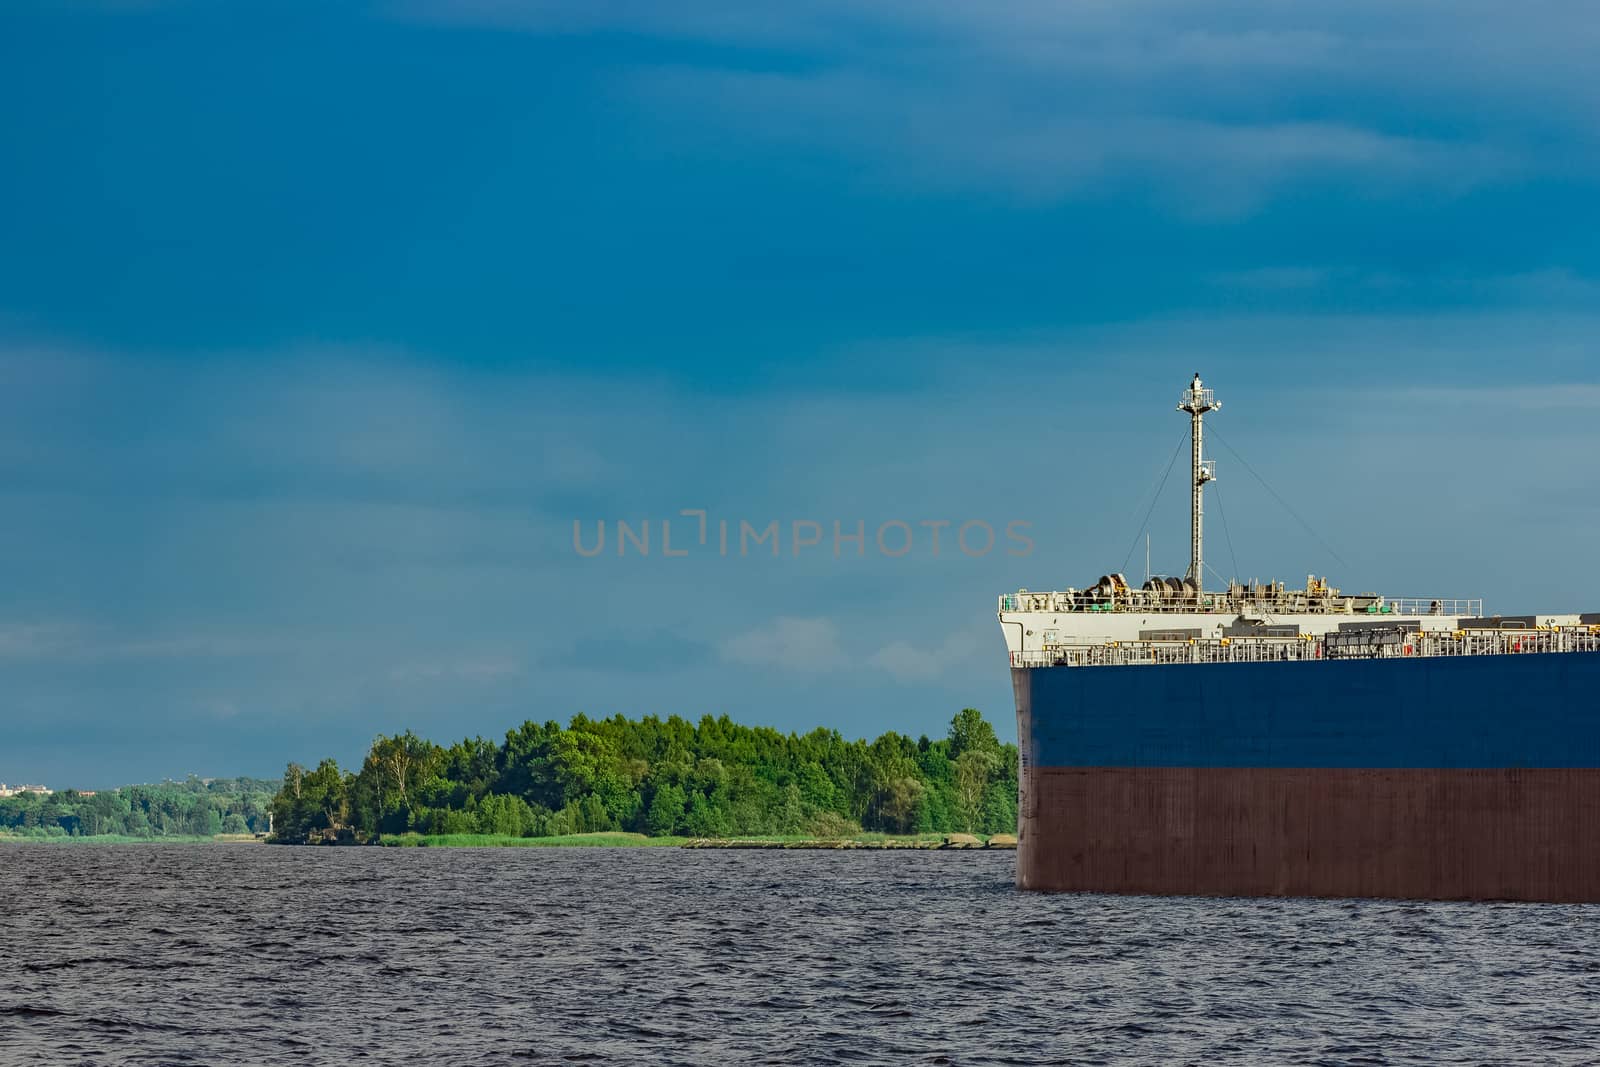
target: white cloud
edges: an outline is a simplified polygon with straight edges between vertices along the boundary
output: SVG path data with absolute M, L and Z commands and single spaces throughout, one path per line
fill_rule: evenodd
M 773 666 L 801 672 L 818 672 L 834 670 L 846 665 L 847 659 L 841 647 L 837 627 L 827 618 L 779 617 L 764 629 L 751 631 L 726 640 L 718 648 L 726 661 L 756 666 Z
M 1404 390 L 1394 398 L 1402 406 L 1408 405 L 1450 409 L 1472 407 L 1480 417 L 1487 414 L 1486 409 L 1521 412 L 1566 410 L 1571 411 L 1600 411 L 1600 385 L 1581 383 L 1561 384 L 1520 386 L 1499 384 L 1474 387 L 1428 387 Z
M 403 683 L 425 681 L 462 681 L 480 683 L 491 682 L 513 677 L 521 673 L 521 664 L 513 659 L 489 656 L 485 657 L 416 662 L 404 664 L 391 669 L 388 676 L 391 681 Z
M 82 663 L 240 656 L 282 648 L 282 643 L 198 634 L 130 638 L 98 626 L 69 623 L 0 623 L 0 659 L 19 661 L 59 661 Z
M 1457 271 L 1433 270 L 1409 274 L 1344 267 L 1301 265 L 1277 265 L 1249 269 L 1213 272 L 1205 280 L 1222 288 L 1277 292 L 1337 288 L 1365 300 L 1371 296 L 1402 297 L 1422 302 L 1443 300 L 1453 306 L 1558 307 L 1587 311 L 1600 301 L 1600 280 L 1560 266 L 1509 274 L 1470 274 Z
M 984 647 L 986 636 L 989 644 L 998 647 L 998 639 L 985 630 L 982 634 L 971 629 L 952 634 L 936 647 L 920 647 L 903 640 L 897 640 L 881 648 L 868 659 L 869 664 L 887 673 L 897 681 L 904 683 L 926 682 L 936 680 L 947 671 L 968 661 Z
M 53 658 L 71 648 L 74 642 L 75 631 L 73 627 L 61 624 L 12 623 L 0 625 L 0 658 L 26 660 Z
M 485 656 L 466 659 L 443 659 L 439 661 L 425 661 L 399 665 L 389 670 L 389 681 L 498 681 L 502 678 L 511 678 L 523 672 L 521 663 L 507 657 Z
M 869 658 L 869 663 L 887 672 L 897 680 L 904 682 L 932 680 L 940 674 L 944 666 L 935 652 L 918 648 L 904 641 L 897 641 L 880 649 Z

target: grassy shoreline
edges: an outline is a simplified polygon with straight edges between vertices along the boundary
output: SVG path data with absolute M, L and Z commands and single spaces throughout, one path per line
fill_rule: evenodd
M 17 844 L 60 844 L 64 845 L 113 844 L 260 844 L 265 840 L 250 834 L 184 835 L 159 835 L 143 836 L 111 834 L 71 836 L 65 835 L 40 836 L 0 833 L 0 845 Z
M 907 850 L 1015 848 L 1015 836 L 1003 834 L 984 836 L 958 833 L 946 834 L 893 835 L 878 833 L 863 833 L 842 837 L 817 837 L 806 835 L 757 835 L 729 838 L 693 838 L 681 836 L 651 837 L 636 833 L 602 832 L 552 837 L 527 838 L 482 834 L 426 835 L 411 833 L 386 837 L 379 844 L 389 847 L 675 847 L 695 849 L 903 849 Z
M 816 837 L 804 835 L 759 835 L 731 838 L 650 837 L 642 834 L 619 832 L 600 832 L 547 837 L 520 837 L 490 834 L 427 835 L 412 833 L 389 836 L 374 844 L 384 847 L 487 848 L 653 848 L 726 849 L 926 850 L 1015 848 L 1015 838 L 1010 835 L 929 834 L 899 835 L 864 833 L 841 837 Z M 40 836 L 0 834 L 0 844 L 120 845 L 133 844 L 260 844 L 264 841 L 251 835 L 226 835 L 204 836 L 176 835 L 141 837 L 128 835 Z
M 682 837 L 650 837 L 640 834 L 622 832 L 599 832 L 549 837 L 522 837 L 492 834 L 462 834 L 428 835 L 413 833 L 386 836 L 376 844 L 387 847 L 444 847 L 467 848 L 498 847 L 676 847 L 690 839 Z

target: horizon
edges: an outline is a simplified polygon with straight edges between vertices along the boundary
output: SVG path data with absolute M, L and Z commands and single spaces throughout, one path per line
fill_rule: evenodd
M 1575 3 L 1542 3 L 1533 17 L 1477 2 L 1436 10 L 1232 6 L 1204 13 L 1158 0 L 1067 10 L 1029 3 L 994 11 L 959 2 L 750 11 L 738 4 L 382 3 L 335 11 L 293 3 L 266 20 L 160 0 L 144 5 L 19 3 L 0 14 L 0 87 L 29 104 L 0 114 L 9 254 L 0 258 L 0 395 L 2 780 L 99 789 L 187 776 L 278 778 L 289 761 L 357 764 L 375 734 L 497 738 L 523 720 L 715 714 L 788 733 L 936 735 L 960 708 L 978 708 L 1008 743 L 1017 737 L 994 597 L 1020 589 L 1067 588 L 1142 566 L 1146 510 L 1155 573 L 1184 572 L 1189 504 L 1176 482 L 1150 500 L 1188 421 L 1172 409 L 1196 370 L 1224 404 L 1205 424 L 1220 477 L 1207 494 L 1207 580 L 1273 578 L 1402 596 L 1484 598 L 1489 613 L 1600 611 L 1600 418 L 1600 145 L 1589 117 L 1600 95 L 1586 65 L 1597 35 Z

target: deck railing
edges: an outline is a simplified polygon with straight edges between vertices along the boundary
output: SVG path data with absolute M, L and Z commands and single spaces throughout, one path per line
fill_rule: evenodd
M 997 605 L 999 613 L 1033 612 L 1059 614 L 1122 612 L 1191 614 L 1236 611 L 1269 615 L 1320 614 L 1439 616 L 1478 618 L 1484 613 L 1482 598 L 1461 598 L 1334 596 L 1294 589 L 1266 594 L 1231 595 L 1226 591 L 1205 592 L 1198 603 L 1192 596 L 1135 589 L 1105 597 L 1091 590 L 1000 594 Z
M 1483 630 L 1395 633 L 1392 640 L 1354 647 L 1326 641 L 1322 637 L 1197 639 L 1180 641 L 1124 641 L 1090 645 L 1061 645 L 1009 654 L 1011 667 L 1088 666 L 1119 666 L 1194 663 L 1246 663 L 1365 658 L 1403 658 L 1550 653 L 1600 653 L 1600 627 Z
M 1482 617 L 1483 603 L 1482 598 L 1388 598 L 1383 602 L 1392 607 L 1392 613 L 1406 615 L 1427 615 L 1477 618 Z

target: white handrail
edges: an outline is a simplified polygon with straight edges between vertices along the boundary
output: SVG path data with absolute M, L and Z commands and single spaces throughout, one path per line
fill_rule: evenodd
M 1290 589 L 1262 595 L 1253 592 L 1237 596 L 1225 591 L 1207 592 L 1198 604 L 1192 595 L 1135 589 L 1104 596 L 1092 590 L 1008 593 L 998 596 L 997 607 L 1000 614 L 1033 612 L 1054 614 L 1117 613 L 1127 612 L 1185 614 L 1196 614 L 1246 611 L 1267 614 L 1316 614 L 1434 616 L 1482 618 L 1484 601 L 1480 598 L 1331 596 L 1299 589 Z
M 1331 645 L 1321 637 L 1199 639 L 1172 641 L 1126 641 L 1054 646 L 1045 649 L 1013 652 L 1009 655 L 1011 667 L 1118 666 L 1188 663 L 1242 663 L 1364 658 L 1414 658 L 1551 653 L 1600 653 L 1600 627 L 1507 630 L 1460 630 L 1448 632 L 1393 632 L 1392 638 L 1369 645 L 1342 645 L 1336 640 Z

